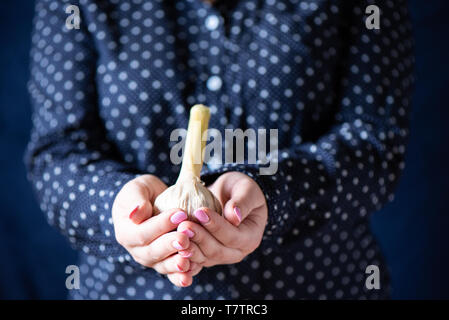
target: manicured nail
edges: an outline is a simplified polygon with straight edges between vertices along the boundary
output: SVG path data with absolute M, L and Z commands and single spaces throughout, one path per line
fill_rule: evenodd
M 239 222 L 241 222 L 242 217 L 240 209 L 238 207 L 234 207 L 234 213 L 235 213 L 237 217 Z
M 189 229 L 186 229 L 181 232 L 185 234 L 190 238 L 193 238 L 195 234 L 194 233 L 194 232 Z
M 181 286 L 185 287 L 187 285 L 184 281 L 180 280 Z
M 138 210 L 140 206 L 139 205 L 133 210 L 132 211 L 129 216 L 129 219 L 132 219 L 134 215 Z
M 180 251 L 178 252 L 182 257 L 187 258 L 191 257 L 194 254 L 190 251 Z
M 177 264 L 176 266 L 179 272 L 183 272 L 182 268 Z
M 170 217 L 170 221 L 174 224 L 178 224 L 187 219 L 187 216 L 185 212 L 181 211 L 177 212 Z
M 178 250 L 181 250 L 186 249 L 177 241 L 173 241 L 172 244 L 174 248 Z
M 201 210 L 197 210 L 194 212 L 194 216 L 202 223 L 207 223 L 209 220 L 209 218 L 205 211 Z

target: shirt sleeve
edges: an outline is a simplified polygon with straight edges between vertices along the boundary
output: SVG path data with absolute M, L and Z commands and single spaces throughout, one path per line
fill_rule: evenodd
M 49 223 L 57 228 L 67 237 L 74 248 L 99 257 L 114 261 L 124 262 L 131 259 L 125 249 L 116 242 L 111 217 L 111 207 L 115 196 L 124 183 L 141 173 L 125 163 L 113 144 L 107 139 L 104 126 L 99 116 L 95 83 L 96 63 L 96 56 L 90 36 L 82 22 L 79 29 L 66 29 L 65 22 L 68 16 L 62 3 L 51 1 L 37 1 L 32 40 L 31 61 L 31 77 L 28 85 L 33 107 L 32 121 L 33 127 L 25 158 L 28 174 L 41 208 L 46 214 Z
M 328 132 L 314 141 L 308 141 L 296 146 L 278 150 L 278 169 L 275 175 L 260 175 L 258 164 L 227 164 L 218 169 L 206 172 L 205 179 L 227 171 L 239 171 L 247 174 L 258 183 L 265 195 L 268 206 L 268 221 L 264 236 L 268 243 L 281 244 L 288 232 L 305 233 L 331 222 L 338 224 L 351 224 L 354 220 L 380 209 L 384 204 L 393 199 L 394 190 L 404 164 L 404 156 L 408 130 L 411 93 L 414 81 L 413 76 L 414 60 L 410 21 L 406 1 L 382 1 L 380 20 L 380 29 L 369 30 L 365 25 L 365 9 L 370 3 L 365 0 L 352 1 L 344 21 L 348 24 L 343 27 L 347 35 L 341 67 L 341 79 L 338 95 L 338 111 Z

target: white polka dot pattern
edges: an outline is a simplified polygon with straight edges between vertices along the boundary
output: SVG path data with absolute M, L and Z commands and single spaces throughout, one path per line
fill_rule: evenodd
M 413 45 L 406 1 L 375 1 L 382 9 L 380 31 L 365 28 L 365 8 L 374 1 L 264 0 L 219 1 L 216 8 L 199 0 L 174 1 L 118 0 L 80 0 L 81 23 L 79 31 L 65 28 L 67 1 L 37 0 L 32 41 L 30 92 L 34 106 L 32 134 L 26 156 L 29 178 L 49 222 L 66 235 L 74 247 L 81 251 L 82 289 L 70 293 L 73 299 L 280 299 L 301 299 L 380 298 L 388 296 L 388 273 L 368 226 L 368 215 L 393 198 L 393 191 L 403 167 L 413 75 Z M 248 174 L 261 186 L 269 206 L 269 219 L 261 247 L 239 264 L 205 269 L 195 279 L 194 285 L 186 289 L 175 288 L 168 280 L 149 269 L 141 268 L 115 240 L 110 210 L 115 196 L 125 182 L 143 173 L 155 173 L 169 185 L 175 181 L 180 166 L 167 166 L 170 152 L 169 136 L 173 129 L 186 127 L 189 105 L 206 102 L 212 109 L 211 127 L 222 131 L 226 128 L 279 128 L 278 173 L 272 176 L 260 176 L 258 164 L 231 164 L 204 166 L 203 177 L 208 184 L 223 172 L 235 170 Z M 368 264 L 381 265 L 383 288 L 378 291 L 369 291 L 364 287 L 365 269 Z

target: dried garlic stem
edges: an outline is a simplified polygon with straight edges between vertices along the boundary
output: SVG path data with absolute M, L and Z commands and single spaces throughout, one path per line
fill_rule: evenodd
M 209 107 L 199 104 L 192 107 L 190 111 L 190 116 L 188 126 L 181 171 L 178 180 L 183 178 L 192 174 L 196 177 L 200 178 L 200 173 L 203 165 L 206 142 L 206 134 L 210 117 L 210 112 Z
M 209 108 L 203 105 L 196 105 L 191 108 L 181 170 L 175 185 L 171 186 L 156 198 L 154 205 L 155 214 L 174 208 L 182 208 L 188 215 L 190 220 L 197 221 L 194 215 L 195 210 L 202 207 L 207 207 L 221 214 L 223 209 L 220 202 L 204 185 L 200 178 L 200 174 L 203 163 L 207 136 L 206 135 L 210 114 Z

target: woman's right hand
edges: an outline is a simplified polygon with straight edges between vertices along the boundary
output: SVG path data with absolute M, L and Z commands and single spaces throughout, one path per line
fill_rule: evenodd
M 175 285 L 185 287 L 191 284 L 194 276 L 202 269 L 201 264 L 191 263 L 189 259 L 180 255 L 185 252 L 195 251 L 196 245 L 190 242 L 189 237 L 184 233 L 176 231 L 178 224 L 187 219 L 187 214 L 180 209 L 172 209 L 153 216 L 153 203 L 157 196 L 168 187 L 160 179 L 153 175 L 147 174 L 138 177 L 126 183 L 115 198 L 112 209 L 112 216 L 116 240 L 127 250 L 134 260 L 144 266 L 152 268 L 162 274 L 166 274 L 171 282 Z

